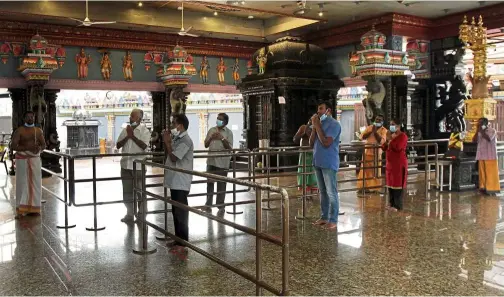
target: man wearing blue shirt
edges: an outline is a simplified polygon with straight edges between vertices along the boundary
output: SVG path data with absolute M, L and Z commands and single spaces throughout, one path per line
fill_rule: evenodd
M 313 225 L 323 226 L 328 230 L 333 230 L 337 228 L 337 223 L 339 211 L 339 200 L 337 186 L 337 173 L 339 169 L 339 148 L 341 129 L 341 124 L 332 117 L 332 105 L 327 102 L 318 105 L 318 111 L 311 119 L 313 127 L 310 139 L 310 145 L 313 149 L 313 164 L 319 186 L 321 205 L 321 217 Z

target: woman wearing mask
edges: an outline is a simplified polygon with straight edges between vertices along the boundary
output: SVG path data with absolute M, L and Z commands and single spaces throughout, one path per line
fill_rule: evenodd
M 313 160 L 313 153 L 309 152 L 304 153 L 300 153 L 298 166 L 298 170 L 297 181 L 298 189 L 302 190 L 303 182 L 303 171 L 312 174 L 306 175 L 306 185 L 307 193 L 317 189 L 317 180 L 312 166 Z M 298 130 L 293 139 L 294 143 L 298 144 L 302 147 L 309 147 L 309 139 L 312 132 L 312 125 L 310 120 L 307 125 L 302 125 Z M 303 165 L 303 154 L 304 156 L 304 164 L 304 168 Z
M 401 124 L 399 120 L 395 119 L 390 122 L 389 131 L 383 148 L 386 153 L 386 184 L 389 189 L 389 198 L 390 204 L 387 208 L 393 211 L 402 210 L 403 207 L 402 198 L 403 191 L 407 186 L 408 162 L 406 156 L 406 150 L 408 139 L 407 135 L 400 130 Z

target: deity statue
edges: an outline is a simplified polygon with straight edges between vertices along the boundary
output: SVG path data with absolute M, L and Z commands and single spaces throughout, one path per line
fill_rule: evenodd
M 368 92 L 367 98 L 363 99 L 363 104 L 365 108 L 366 112 L 366 116 L 368 124 L 372 122 L 376 116 L 383 113 L 381 107 L 386 95 L 386 91 L 385 87 L 381 81 L 377 80 L 372 80 L 367 83 L 366 88 Z
M 225 83 L 225 72 L 227 69 L 227 67 L 225 65 L 224 59 L 221 57 L 218 65 L 216 69 L 217 69 L 218 76 L 218 80 L 220 85 L 224 85 Z
M 133 80 L 133 72 L 132 74 L 134 67 L 132 57 L 130 52 L 129 51 L 125 54 L 127 55 L 123 57 L 123 74 L 126 81 L 130 81 Z
M 264 74 L 265 72 L 266 65 L 267 61 L 267 57 L 262 50 L 259 55 L 258 55 L 256 59 L 259 69 L 259 74 Z
M 75 60 L 78 66 L 78 78 L 81 79 L 86 79 L 88 75 L 88 65 L 92 62 L 90 54 L 86 56 L 84 49 L 85 48 L 81 48 L 80 54 L 76 55 Z
M 172 116 L 176 114 L 185 114 L 186 104 L 186 96 L 182 89 L 183 88 L 174 88 L 170 93 L 171 117 Z
M 104 53 L 101 60 L 101 70 L 102 76 L 104 80 L 110 80 L 110 76 L 112 68 L 112 65 L 108 53 Z
M 239 70 L 239 60 L 237 57 L 235 60 L 235 63 L 232 68 L 233 72 L 233 78 L 236 86 L 238 83 L 240 79 Z
M 203 58 L 200 67 L 200 76 L 202 80 L 203 84 L 208 84 L 208 70 L 210 66 L 206 56 L 203 56 Z

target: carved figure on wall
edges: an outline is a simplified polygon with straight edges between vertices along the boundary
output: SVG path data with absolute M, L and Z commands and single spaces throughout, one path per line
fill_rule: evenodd
M 203 84 L 208 84 L 208 70 L 210 66 L 206 56 L 203 56 L 202 61 L 200 67 L 200 75 Z
M 92 60 L 90 55 L 86 55 L 83 47 L 81 49 L 80 53 L 76 55 L 75 60 L 77 64 L 78 68 L 78 78 L 81 79 L 86 79 L 88 75 L 88 66 L 91 62 Z
M 450 132 L 457 128 L 459 132 L 464 132 L 466 129 L 466 124 L 464 118 L 464 100 L 467 98 L 465 94 L 466 90 L 463 80 L 460 76 L 456 76 L 443 84 L 438 84 L 437 100 L 439 100 L 439 106 L 435 112 L 436 123 L 438 124 L 440 132 Z
M 386 91 L 385 87 L 382 82 L 376 79 L 376 80 L 369 80 L 366 86 L 368 93 L 367 97 L 363 100 L 363 104 L 366 110 L 366 119 L 370 124 L 378 114 L 384 114 L 381 108 L 386 95 Z
M 104 53 L 101 60 L 101 70 L 102 76 L 104 80 L 110 80 L 110 76 L 112 68 L 112 65 L 108 53 Z
M 126 81 L 130 81 L 133 80 L 133 72 L 134 66 L 131 54 L 128 50 L 123 58 L 123 74 Z
M 235 85 L 238 84 L 238 83 L 240 79 L 239 71 L 240 67 L 239 64 L 239 60 L 237 57 L 235 60 L 235 63 L 232 68 L 233 72 L 233 78 Z
M 257 57 L 258 58 L 256 58 L 259 70 L 259 74 L 261 75 L 265 73 L 266 64 L 267 62 L 267 57 L 264 53 L 264 51 L 261 51 Z
M 221 57 L 218 65 L 216 69 L 217 69 L 218 76 L 218 80 L 220 85 L 224 85 L 225 83 L 225 72 L 227 69 L 227 68 L 224 61 L 223 57 Z

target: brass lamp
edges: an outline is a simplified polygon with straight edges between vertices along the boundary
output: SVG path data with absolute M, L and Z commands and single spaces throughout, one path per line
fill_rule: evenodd
M 471 76 L 471 81 L 473 86 L 472 91 L 472 98 L 465 101 L 466 110 L 464 118 L 471 123 L 471 129 L 466 135 L 465 142 L 471 142 L 476 132 L 478 119 L 484 117 L 491 121 L 496 119 L 496 101 L 492 99 L 488 91 L 488 81 L 490 77 L 486 75 L 487 51 L 487 40 L 486 27 L 483 26 L 483 19 L 480 14 L 477 25 L 473 16 L 470 26 L 465 15 L 463 22 L 459 27 L 459 39 L 465 44 L 466 48 L 473 52 L 474 70 L 474 76 Z

